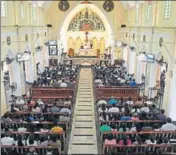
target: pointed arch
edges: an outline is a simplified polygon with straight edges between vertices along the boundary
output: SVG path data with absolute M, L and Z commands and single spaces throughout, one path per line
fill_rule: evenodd
M 81 39 L 82 38 L 78 37 L 75 42 L 75 53 L 77 53 L 78 55 L 79 51 L 79 50 L 82 44 L 83 44 Z
M 100 40 L 100 54 L 104 54 L 105 48 L 105 40 L 106 39 L 102 38 Z
M 93 45 L 93 49 L 96 53 L 97 49 L 99 49 L 98 45 L 98 41 L 96 37 L 94 37 L 92 41 Z
M 72 48 L 73 50 L 74 48 L 74 41 L 72 37 L 69 37 L 68 40 L 68 49 Z
M 67 35 L 66 35 L 68 31 L 67 31 L 69 27 L 69 25 L 76 14 L 80 12 L 81 10 L 85 8 L 85 4 L 78 4 L 65 15 L 65 21 L 64 19 L 63 23 L 61 27 L 59 25 L 59 31 L 60 33 L 58 35 L 58 39 L 59 37 L 61 42 L 62 42 L 64 50 L 67 51 L 68 51 L 68 44 L 67 46 L 68 40 Z M 95 13 L 99 16 L 103 23 L 104 24 L 107 35 L 106 42 L 107 44 L 111 44 L 113 42 L 114 38 L 112 28 L 114 26 L 111 26 L 108 20 L 108 18 L 101 9 L 96 6 L 96 4 L 87 4 L 87 5 L 92 11 L 93 9 Z

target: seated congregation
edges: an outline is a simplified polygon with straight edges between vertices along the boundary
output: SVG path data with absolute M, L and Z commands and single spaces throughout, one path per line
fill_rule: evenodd
M 111 67 L 106 66 L 103 72 L 103 67 L 100 66 L 96 71 L 94 68 L 95 78 L 95 89 L 97 101 L 96 101 L 98 117 L 99 125 L 99 132 L 102 145 L 102 154 L 109 154 L 113 155 L 120 154 L 126 155 L 127 154 L 136 155 L 151 154 L 155 155 L 158 154 L 165 154 L 169 155 L 172 152 L 176 152 L 176 149 L 173 147 L 175 143 L 176 139 L 176 126 L 172 123 L 172 119 L 166 116 L 164 109 L 159 109 L 157 105 L 153 101 L 148 101 L 146 97 L 140 97 L 140 93 L 133 94 L 133 96 L 130 96 L 131 91 L 135 91 L 133 87 L 126 87 L 126 85 L 116 85 L 115 87 L 109 83 L 108 79 L 115 80 L 119 84 L 118 77 L 129 77 L 126 71 L 121 70 L 121 72 L 117 71 L 119 74 L 124 73 L 123 76 L 111 77 L 107 77 L 109 76 L 107 72 L 112 69 Z M 110 89 L 111 93 L 122 89 L 125 91 L 121 95 L 114 93 L 112 94 L 116 96 L 109 96 L 110 93 L 108 91 Z M 102 80 L 99 83 L 101 87 L 97 87 L 97 79 Z M 119 69 L 119 65 L 114 68 L 113 66 L 113 70 Z M 101 85 L 103 80 L 105 82 Z M 128 94 L 130 97 L 127 97 Z
M 76 79 L 78 71 L 67 70 L 63 65 L 59 65 L 55 68 L 50 67 L 46 70 L 45 70 L 37 81 L 35 81 L 30 89 L 30 96 L 26 96 L 20 97 L 15 98 L 13 102 L 2 117 L 1 128 L 1 154 L 5 155 L 9 154 L 18 155 L 54 155 L 58 155 L 65 152 L 66 144 L 66 140 L 68 137 L 68 133 L 70 126 L 72 111 L 73 109 L 74 97 L 73 93 L 75 88 L 75 82 L 73 83 Z M 63 95 L 55 94 L 56 90 L 51 87 L 45 87 L 48 86 L 56 86 L 52 85 L 54 81 L 58 82 L 61 78 L 63 82 L 67 78 L 69 82 L 64 84 L 60 82 L 59 92 Z M 36 86 L 38 86 L 40 90 L 35 89 Z M 61 74 L 57 73 L 61 70 Z M 65 89 L 66 87 L 71 89 Z M 48 94 L 49 91 L 52 94 Z M 43 94 L 41 93 L 47 91 Z
M 113 66 L 104 65 L 96 64 L 93 69 L 94 69 L 94 81 L 96 86 L 129 86 L 133 87 L 137 86 L 137 82 L 136 84 L 134 77 L 134 74 L 129 74 L 127 73 L 127 69 L 124 64 L 125 62 L 123 60 L 119 60 L 118 64 L 117 64 Z
M 43 73 L 39 74 L 39 76 L 37 80 L 33 82 L 33 86 L 44 86 L 61 87 L 74 87 L 76 83 L 77 75 L 77 74 L 79 70 L 78 66 L 77 66 L 73 68 L 69 66 L 66 66 L 62 64 L 57 65 L 59 66 L 54 66 L 46 67 Z

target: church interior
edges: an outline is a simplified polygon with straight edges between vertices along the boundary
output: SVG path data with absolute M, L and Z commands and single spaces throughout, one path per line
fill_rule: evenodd
M 1 155 L 46 155 L 79 154 L 134 155 L 176 155 L 176 15 L 176 1 L 155 1 L 151 0 L 141 1 L 106 0 L 96 1 L 67 0 L 49 1 L 1 1 L 1 120 Z

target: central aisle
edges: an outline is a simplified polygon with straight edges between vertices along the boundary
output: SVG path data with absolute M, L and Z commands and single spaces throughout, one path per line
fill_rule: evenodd
M 97 154 L 97 146 L 96 127 L 95 121 L 94 104 L 93 84 L 93 77 L 91 68 L 82 68 L 80 72 L 78 88 L 78 89 L 75 108 L 72 125 L 72 129 L 71 131 L 69 147 L 68 154 Z

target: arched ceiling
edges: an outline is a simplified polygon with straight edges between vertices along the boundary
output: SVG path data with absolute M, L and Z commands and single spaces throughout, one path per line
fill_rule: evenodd
M 120 1 L 125 9 L 127 9 L 128 5 L 129 7 L 133 7 L 137 4 L 143 3 L 145 1 L 138 1 L 140 0 L 132 1 L 122 1 L 124 0 Z M 42 7 L 47 8 L 51 5 L 53 1 L 38 1 L 36 2 L 38 6 Z M 33 2 L 32 0 L 31 2 Z

